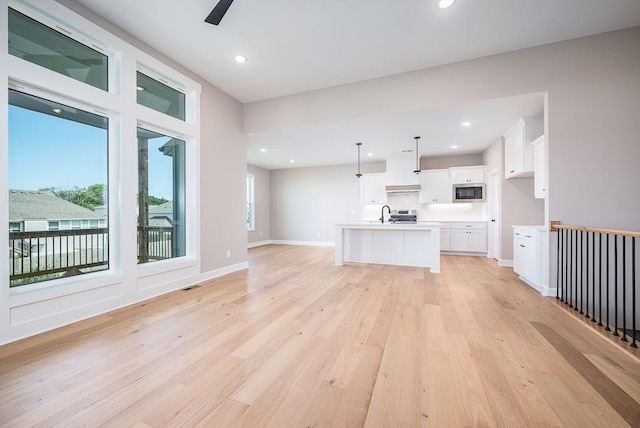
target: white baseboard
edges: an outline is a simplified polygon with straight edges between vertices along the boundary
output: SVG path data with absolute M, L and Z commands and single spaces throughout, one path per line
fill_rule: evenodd
M 238 271 L 245 269 L 248 269 L 249 266 L 247 261 L 243 262 L 221 268 L 216 270 L 203 273 L 200 275 L 199 282 L 201 282 L 213 279 Z
M 272 244 L 272 241 L 270 240 L 265 240 L 261 241 L 249 243 L 248 242 L 247 248 L 253 248 L 267 245 Z
M 336 246 L 334 242 L 312 241 L 299 241 L 279 240 L 271 240 L 270 243 L 273 244 L 288 245 L 311 246 L 332 247 Z
M 499 259 L 498 260 L 498 265 L 502 267 L 513 267 L 513 260 Z

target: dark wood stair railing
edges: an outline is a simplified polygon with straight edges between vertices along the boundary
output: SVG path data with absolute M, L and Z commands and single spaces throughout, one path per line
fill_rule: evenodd
M 640 236 L 640 232 L 566 225 L 552 220 L 549 230 L 558 232 L 557 247 L 557 291 L 556 298 L 575 311 L 588 318 L 606 331 L 613 331 L 613 336 L 621 337 L 621 341 L 628 342 L 631 337 L 630 347 L 636 348 L 640 333 L 637 329 L 639 323 L 637 310 L 638 302 L 636 275 L 640 262 L 637 256 L 636 241 Z

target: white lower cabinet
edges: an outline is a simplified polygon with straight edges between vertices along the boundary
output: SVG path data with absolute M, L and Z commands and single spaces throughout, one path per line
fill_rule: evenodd
M 467 223 L 451 223 L 451 228 L 450 251 L 461 252 L 486 253 L 488 248 L 487 245 L 487 224 L 484 222 L 471 222 Z
M 441 251 L 451 251 L 451 223 L 441 223 L 440 236 L 440 247 Z
M 543 226 L 513 226 L 513 268 L 523 281 L 542 292 L 543 294 L 547 294 L 546 265 L 544 262 L 547 252 L 547 233 Z

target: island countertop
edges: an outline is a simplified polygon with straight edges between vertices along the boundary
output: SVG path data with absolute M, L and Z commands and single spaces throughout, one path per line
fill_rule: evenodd
M 400 230 L 429 230 L 435 227 L 440 228 L 442 223 L 434 222 L 404 223 L 390 223 L 388 222 L 382 223 L 378 221 L 376 222 L 369 222 L 347 223 L 337 224 L 334 226 L 349 229 L 377 229 Z
M 440 272 L 440 222 L 402 223 L 358 222 L 360 223 L 343 223 L 335 225 L 335 265 L 342 265 L 346 262 L 385 264 L 407 266 L 429 267 L 432 272 L 436 273 Z

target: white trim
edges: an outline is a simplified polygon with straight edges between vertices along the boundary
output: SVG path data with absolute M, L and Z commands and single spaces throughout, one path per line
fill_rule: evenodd
M 208 281 L 231 273 L 249 268 L 248 262 L 243 262 L 228 266 L 204 273 L 201 274 L 199 281 L 200 282 Z
M 513 260 L 502 259 L 498 259 L 498 265 L 502 267 L 513 267 Z
M 270 240 L 264 240 L 262 241 L 255 242 L 249 243 L 247 244 L 247 248 L 253 248 L 272 244 L 272 241 Z
M 274 244 L 285 245 L 290 245 L 309 246 L 332 247 L 336 246 L 334 242 L 312 241 L 305 241 L 283 240 L 271 240 L 270 243 Z
M 452 256 L 467 256 L 484 257 L 488 257 L 487 253 L 477 252 L 460 252 L 444 250 L 441 250 L 441 255 Z

